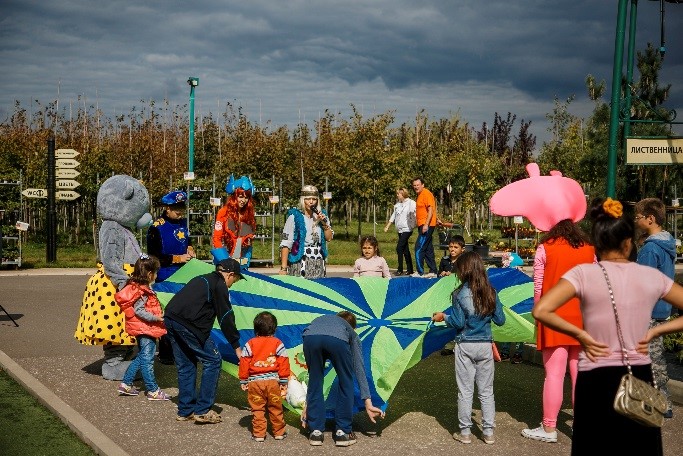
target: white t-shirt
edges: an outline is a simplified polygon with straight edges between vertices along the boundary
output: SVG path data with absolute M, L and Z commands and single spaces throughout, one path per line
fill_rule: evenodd
M 671 290 L 673 281 L 657 269 L 632 262 L 624 263 L 606 261 L 601 263 L 606 269 L 612 288 L 630 365 L 642 365 L 651 363 L 650 358 L 635 351 L 636 343 L 646 335 L 649 327 L 652 310 L 656 302 Z M 562 278 L 568 280 L 574 287 L 581 304 L 584 328 L 596 341 L 608 344 L 611 352 L 607 357 L 599 357 L 596 362 L 590 361 L 582 350 L 579 356 L 579 371 L 586 371 L 599 367 L 624 365 L 621 353 L 621 346 L 617 333 L 615 317 L 606 280 L 599 264 L 581 264 L 568 271 Z
M 394 205 L 394 209 L 390 218 L 390 222 L 394 222 L 398 233 L 409 232 L 415 228 L 416 224 L 416 220 L 415 216 L 416 212 L 416 202 L 409 198 L 405 198 L 402 202 L 398 202 Z

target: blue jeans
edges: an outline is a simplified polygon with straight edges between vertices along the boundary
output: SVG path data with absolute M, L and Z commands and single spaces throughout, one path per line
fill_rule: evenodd
M 122 382 L 128 385 L 132 385 L 138 371 L 141 373 L 145 386 L 147 392 L 156 392 L 159 388 L 155 378 L 153 367 L 154 363 L 154 357 L 156 346 L 156 339 L 145 335 L 136 336 L 139 350 L 137 357 L 132 360 L 123 377 Z
M 202 415 L 208 412 L 214 403 L 219 379 L 222 360 L 221 356 L 210 336 L 203 344 L 191 331 L 181 324 L 166 317 L 164 321 L 167 331 L 167 335 L 172 345 L 178 377 L 178 416 L 188 416 L 192 414 Z M 198 361 L 202 363 L 203 370 L 198 396 L 196 389 L 197 365 Z
M 323 388 L 325 361 L 329 359 L 337 375 L 338 385 L 338 393 L 335 408 L 335 428 L 347 434 L 352 432 L 352 425 L 354 398 L 353 361 L 350 344 L 338 338 L 326 335 L 310 335 L 303 338 L 303 350 L 309 373 L 309 380 L 307 392 L 307 414 L 308 426 L 311 431 L 317 430 L 324 431 L 326 416 Z

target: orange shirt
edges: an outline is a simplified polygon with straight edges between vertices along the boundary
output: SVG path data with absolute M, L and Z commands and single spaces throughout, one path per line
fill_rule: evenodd
M 585 244 L 577 249 L 572 248 L 564 239 L 556 239 L 550 243 L 544 243 L 546 258 L 544 270 L 541 296 L 557 284 L 563 275 L 575 266 L 579 264 L 594 262 L 595 255 L 594 246 Z M 581 345 L 578 341 L 572 337 L 546 327 L 537 321 L 537 349 L 540 350 L 546 347 Z M 556 311 L 556 313 L 579 328 L 583 328 L 579 298 L 573 298 Z
M 416 201 L 416 219 L 418 227 L 423 225 L 427 222 L 428 208 L 432 207 L 432 217 L 429 226 L 433 227 L 436 226 L 436 202 L 434 196 L 428 189 L 424 188 L 417 196 Z

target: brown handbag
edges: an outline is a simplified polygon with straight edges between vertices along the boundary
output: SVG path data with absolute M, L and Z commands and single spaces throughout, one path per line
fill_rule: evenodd
M 653 386 L 633 375 L 631 367 L 625 347 L 612 288 L 607 272 L 603 265 L 599 264 L 602 269 L 607 283 L 614 312 L 619 339 L 622 350 L 622 357 L 629 372 L 622 377 L 616 394 L 613 405 L 616 412 L 646 426 L 653 427 L 662 427 L 667 406 L 665 396 L 657 389 L 653 374 Z

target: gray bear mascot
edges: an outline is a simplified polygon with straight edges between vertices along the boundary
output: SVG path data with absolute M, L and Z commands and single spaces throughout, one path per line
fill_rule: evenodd
M 89 280 L 85 290 L 75 335 L 76 340 L 85 345 L 103 345 L 104 359 L 102 367 L 102 377 L 108 380 L 121 380 L 130 362 L 136 340 L 125 332 L 125 321 L 124 316 L 114 298 L 115 293 L 123 288 L 135 263 L 142 253 L 134 234 L 134 229 L 143 229 L 151 224 L 153 216 L 149 213 L 150 203 L 148 191 L 140 181 L 127 175 L 115 175 L 106 180 L 100 187 L 97 197 L 97 212 L 102 221 L 99 233 L 99 257 L 98 270 Z

